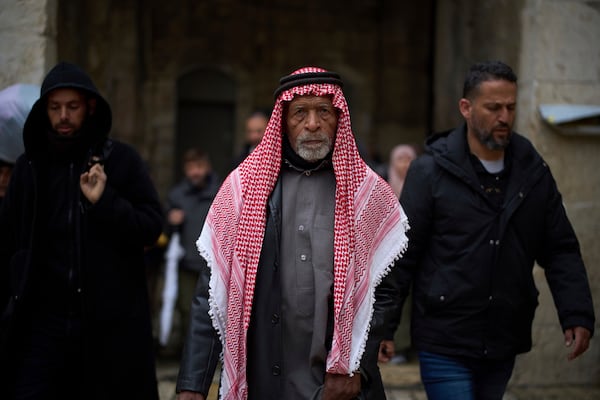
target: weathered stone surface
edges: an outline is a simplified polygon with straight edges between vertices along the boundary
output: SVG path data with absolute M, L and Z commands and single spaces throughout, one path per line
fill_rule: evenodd
M 42 1 L 32 0 L 1 0 L 0 9 L 0 89 L 18 82 L 40 84 L 47 70 L 48 66 L 53 64 L 56 59 L 55 26 L 55 20 L 56 0 L 46 0 Z
M 600 36 L 600 26 L 598 22 L 600 15 L 599 1 L 578 1 L 545 0 L 541 1 L 527 1 L 522 17 L 522 22 L 524 31 L 520 74 L 526 79 L 547 80 L 558 83 L 565 83 L 569 81 L 579 81 L 598 82 L 600 74 L 600 46 L 597 41 Z
M 523 43 L 520 60 L 519 113 L 518 130 L 529 137 L 550 166 L 563 197 L 564 204 L 580 242 L 583 259 L 586 264 L 596 310 L 600 304 L 599 296 L 600 288 L 600 251 L 597 245 L 597 236 L 600 229 L 600 176 L 597 172 L 600 167 L 600 136 L 568 136 L 543 121 L 539 113 L 539 105 L 546 103 L 583 104 L 600 104 L 600 75 L 599 71 L 600 43 L 600 2 L 576 1 L 567 2 L 548 0 L 543 1 L 527 1 L 522 20 Z M 519 358 L 512 381 L 516 385 L 530 384 L 537 385 L 548 385 L 556 382 L 582 384 L 598 383 L 600 372 L 600 349 L 593 340 L 589 351 L 576 361 L 567 362 L 563 336 L 552 299 L 542 271 L 538 269 L 534 273 L 540 292 L 540 305 L 537 311 L 533 331 L 534 346 L 532 352 Z

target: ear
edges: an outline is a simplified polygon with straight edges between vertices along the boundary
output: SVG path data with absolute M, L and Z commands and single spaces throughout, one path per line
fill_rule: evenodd
M 471 101 L 465 98 L 461 98 L 459 101 L 459 109 L 464 118 L 467 119 L 470 117 L 472 104 L 471 105 Z
M 90 115 L 90 116 L 94 114 L 96 109 L 97 99 L 92 97 L 88 99 L 88 115 Z

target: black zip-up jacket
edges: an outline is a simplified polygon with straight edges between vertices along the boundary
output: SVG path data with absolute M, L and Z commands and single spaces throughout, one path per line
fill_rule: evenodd
M 503 202 L 499 208 L 488 198 L 474 170 L 466 138 L 466 125 L 458 129 L 433 136 L 428 142 L 425 153 L 411 164 L 400 200 L 410 222 L 409 249 L 394 271 L 406 294 L 409 283 L 413 279 L 412 341 L 418 350 L 456 356 L 497 359 L 507 358 L 530 350 L 532 321 L 538 302 L 538 292 L 531 272 L 536 262 L 543 268 L 556 305 L 562 329 L 581 326 L 593 331 L 595 318 L 590 290 L 577 239 L 564 209 L 560 195 L 548 166 L 526 138 L 514 132 L 507 152 L 510 156 L 510 168 Z
M 34 105 L 24 127 L 25 154 L 18 159 L 0 213 L 0 350 L 1 379 L 10 379 L 9 373 L 14 371 L 14 361 L 21 358 L 19 340 L 40 320 L 36 316 L 50 313 L 65 318 L 77 317 L 83 324 L 84 362 L 81 366 L 87 398 L 110 398 L 117 394 L 124 397 L 158 399 L 154 367 L 153 346 L 143 255 L 144 246 L 154 244 L 162 229 L 163 217 L 158 196 L 143 161 L 132 147 L 108 138 L 111 122 L 111 109 L 86 74 L 73 64 L 61 63 L 50 71 L 43 83 L 40 98 Z M 67 152 L 58 155 L 60 145 L 53 144 L 46 109 L 47 93 L 58 88 L 76 88 L 97 99 L 95 112 L 84 124 L 74 146 L 66 146 Z M 107 182 L 101 198 L 93 206 L 80 191 L 79 178 L 92 154 L 103 158 Z

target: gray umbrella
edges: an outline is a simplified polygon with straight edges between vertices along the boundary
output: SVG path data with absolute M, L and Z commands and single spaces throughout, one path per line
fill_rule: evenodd
M 29 84 L 17 83 L 6 88 L 0 91 L 0 160 L 10 163 L 14 163 L 20 154 L 24 153 L 24 147 L 22 133 L 23 126 L 32 106 L 39 97 L 40 93 L 40 86 Z

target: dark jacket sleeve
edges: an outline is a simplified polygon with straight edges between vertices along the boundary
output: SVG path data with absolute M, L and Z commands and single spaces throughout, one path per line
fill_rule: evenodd
M 35 184 L 30 175 L 30 167 L 23 154 L 17 161 L 13 170 L 6 193 L 0 204 L 0 360 L 7 360 L 5 351 L 11 346 L 6 347 L 18 302 L 21 301 L 30 264 L 31 253 L 30 246 L 33 228 L 32 224 L 34 214 L 31 210 L 30 206 L 33 196 Z M 0 363 L 0 369 L 4 366 Z
M 16 180 L 14 177 L 10 184 L 5 196 L 0 203 L 0 318 L 5 318 L 2 314 L 5 310 L 10 296 L 10 283 L 11 279 L 9 266 L 10 262 L 16 251 L 15 219 L 17 214 L 15 209 L 12 206 L 14 202 L 14 191 L 13 187 L 16 186 Z M 2 328 L 1 321 L 0 319 L 0 329 Z
M 163 213 L 155 187 L 140 156 L 130 146 L 120 143 L 115 143 L 114 148 L 110 156 L 106 161 L 105 168 L 107 179 L 105 190 L 97 203 L 88 207 L 88 215 L 100 229 L 110 232 L 118 243 L 149 246 L 154 244 L 162 231 L 163 227 Z
M 358 399 L 378 399 L 385 398 L 383 386 L 378 366 L 379 345 L 384 338 L 390 316 L 400 312 L 399 308 L 401 304 L 399 300 L 399 282 L 392 273 L 394 269 L 393 267 L 376 289 L 374 309 L 369 334 L 361 362 L 360 370 L 361 376 L 361 395 Z
M 176 388 L 177 393 L 184 391 L 198 392 L 206 396 L 210 388 L 222 348 L 221 343 L 214 328 L 209 314 L 208 291 L 209 278 L 208 269 L 204 268 L 202 273 L 200 274 L 192 304 L 190 320 L 190 326 L 184 346 Z
M 394 279 L 398 293 L 397 306 L 389 311 L 386 326 L 385 339 L 391 340 L 401 320 L 402 307 L 409 294 L 414 274 L 420 258 L 426 248 L 430 236 L 432 216 L 432 198 L 430 189 L 432 160 L 431 156 L 424 156 L 412 162 L 409 168 L 400 198 L 400 202 L 407 216 L 410 228 L 407 233 L 408 241 L 407 249 L 401 258 L 397 260 L 396 264 L 390 273 L 390 279 Z M 402 323 L 410 323 L 409 320 Z
M 562 198 L 552 177 L 550 179 L 546 217 L 546 226 L 542 249 L 537 261 L 544 270 L 557 310 L 561 325 L 564 330 L 578 326 L 586 328 L 593 334 L 595 321 L 592 298 L 587 275 L 581 255 L 578 241 L 576 235 L 568 218 L 562 202 Z

